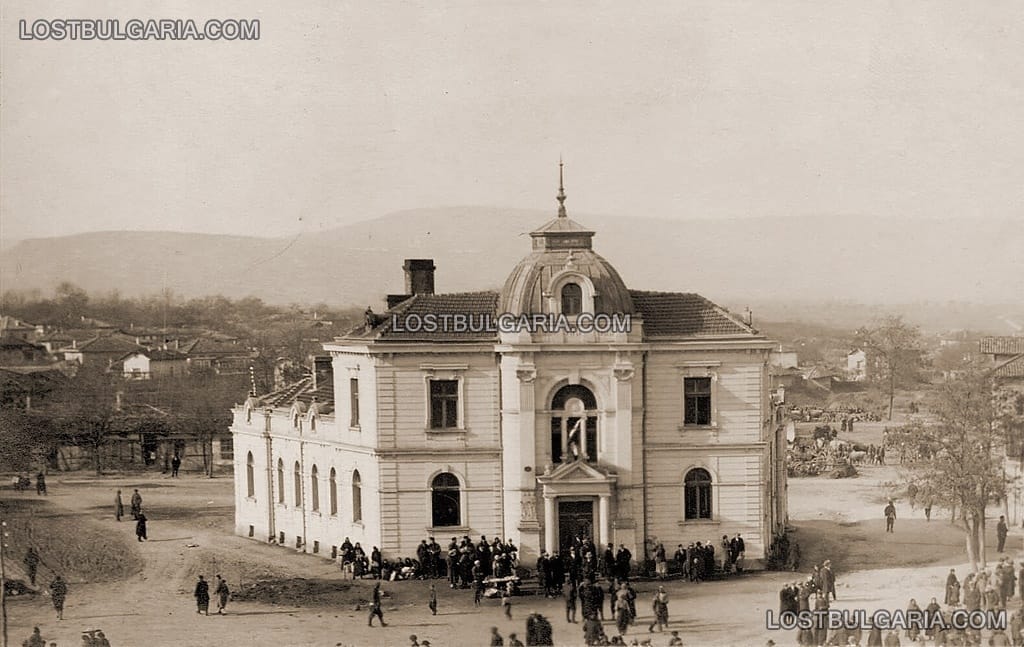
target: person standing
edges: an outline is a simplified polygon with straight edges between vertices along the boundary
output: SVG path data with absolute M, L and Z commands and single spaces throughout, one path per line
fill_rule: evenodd
M 220 574 L 216 575 L 217 580 L 215 589 L 215 593 L 217 596 L 217 613 L 223 615 L 223 613 L 230 595 L 230 591 L 225 579 L 224 581 Z
M 651 623 L 648 628 L 649 633 L 653 631 L 656 624 L 660 633 L 668 624 L 668 597 L 663 586 L 659 586 L 658 592 L 654 596 L 652 602 L 652 609 L 654 613 L 654 622 Z
M 565 599 L 566 609 L 566 621 L 569 623 L 576 623 L 577 599 L 577 588 L 571 585 Z M 587 616 L 586 612 L 584 612 L 584 616 Z
M 1008 527 L 1004 516 L 1001 515 L 997 524 L 997 552 L 1003 553 L 1006 540 L 1008 533 Z
M 372 622 L 374 617 L 378 618 L 382 627 L 386 627 L 387 625 L 384 621 L 381 601 L 380 582 L 378 581 L 374 586 L 372 593 L 372 597 L 369 611 L 368 626 L 373 626 Z
M 172 471 L 172 478 L 177 478 L 178 476 L 180 467 L 182 462 L 180 456 L 177 454 L 175 454 L 172 459 L 171 463 Z
M 197 614 L 202 614 L 209 615 L 208 610 L 210 598 L 209 585 L 205 580 L 204 575 L 199 575 L 197 584 L 194 591 L 194 595 L 197 606 Z
M 148 539 L 147 530 L 147 518 L 141 511 L 137 516 L 136 529 L 137 541 L 141 542 Z
M 954 606 L 960 604 L 960 583 L 957 577 L 954 569 L 950 569 L 946 582 L 944 603 L 947 605 Z
M 68 590 L 67 585 L 59 573 L 51 583 L 49 589 L 52 603 L 57 615 L 57 620 L 63 620 L 63 615 L 66 597 Z
M 38 566 L 40 562 L 40 556 L 33 546 L 30 546 L 27 551 L 23 561 L 31 584 L 34 588 L 36 581 Z
M 893 528 L 896 517 L 896 511 L 893 500 L 890 499 L 884 510 L 884 514 L 886 521 L 886 532 L 890 533 L 894 532 Z
M 115 507 L 115 518 L 119 523 L 124 513 L 124 507 L 122 497 L 122 493 L 120 489 L 118 489 L 116 494 L 114 503 Z
M 505 616 L 508 620 L 512 620 L 512 603 L 510 594 L 507 588 L 502 592 L 501 603 L 502 608 Z
M 498 633 L 498 628 L 491 626 L 491 635 L 489 643 L 490 647 L 503 647 L 503 640 L 502 636 Z
M 41 470 L 37 475 L 36 479 L 37 491 L 37 495 L 47 495 L 47 487 L 44 473 Z
M 135 489 L 130 502 L 132 518 L 136 520 L 141 512 L 142 499 L 141 495 L 137 489 Z
M 432 615 L 437 616 L 437 594 L 436 589 L 434 584 L 431 584 L 429 588 L 428 599 L 428 607 L 430 610 Z
M 836 598 L 836 590 L 835 585 L 836 583 L 835 576 L 832 570 L 830 560 L 825 560 L 820 572 L 821 584 L 820 588 L 821 588 L 827 601 L 829 594 L 831 594 L 833 602 Z
M 41 636 L 39 627 L 34 627 L 32 635 L 27 640 L 23 642 L 23 647 L 45 647 L 45 640 Z
M 655 560 L 656 574 L 659 579 L 664 580 L 667 576 L 667 557 L 665 548 L 662 543 L 658 543 L 655 549 Z

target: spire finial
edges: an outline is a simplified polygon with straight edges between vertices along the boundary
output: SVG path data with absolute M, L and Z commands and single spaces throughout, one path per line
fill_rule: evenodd
M 560 155 L 559 166 L 559 191 L 557 197 L 558 202 L 559 202 L 558 217 L 563 218 L 567 217 L 567 215 L 564 203 L 566 199 L 566 195 L 564 191 L 563 180 L 563 162 Z

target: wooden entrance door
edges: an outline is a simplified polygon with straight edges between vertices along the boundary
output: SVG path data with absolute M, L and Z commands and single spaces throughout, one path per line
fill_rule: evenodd
M 566 554 L 573 543 L 575 537 L 594 539 L 594 505 L 592 499 L 583 501 L 559 501 L 558 506 L 559 550 L 561 554 Z

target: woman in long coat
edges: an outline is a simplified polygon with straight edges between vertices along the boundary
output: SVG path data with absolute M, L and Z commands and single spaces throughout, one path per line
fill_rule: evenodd
M 945 598 L 944 603 L 947 605 L 955 605 L 959 604 L 960 598 L 960 585 L 954 569 L 950 569 L 950 573 L 947 577 L 945 591 Z

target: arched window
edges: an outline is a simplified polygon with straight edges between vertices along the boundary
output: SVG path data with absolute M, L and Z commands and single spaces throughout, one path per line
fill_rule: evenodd
M 248 451 L 246 463 L 246 473 L 247 497 L 251 498 L 254 497 L 255 490 L 254 477 L 254 458 L 251 452 Z
M 461 512 L 460 487 L 458 479 L 455 475 L 446 472 L 437 475 L 431 483 L 432 527 L 461 526 Z
M 246 415 L 246 423 L 248 424 L 252 422 L 252 407 L 247 406 L 245 411 Z
M 277 466 L 277 475 L 278 503 L 283 504 L 285 503 L 285 481 L 283 460 L 279 458 Z
M 314 413 L 310 418 L 310 431 L 316 431 L 317 416 Z
M 567 462 L 579 459 L 596 462 L 598 455 L 598 415 L 596 398 L 588 388 L 582 385 L 565 385 L 553 395 L 551 407 L 551 450 L 553 463 Z
M 701 468 L 694 468 L 687 473 L 684 479 L 685 520 L 712 519 L 712 480 L 708 471 Z
M 362 514 L 361 505 L 362 499 L 361 478 L 357 470 L 353 472 L 352 479 L 352 518 L 353 522 L 362 522 Z
M 294 464 L 293 472 L 294 478 L 294 501 L 296 507 L 302 507 L 302 494 L 301 471 L 301 466 L 297 460 Z
M 337 500 L 337 491 L 336 470 L 332 467 L 330 471 L 329 480 L 330 513 L 332 516 L 336 516 L 338 511 Z
M 298 428 L 300 423 L 300 417 L 298 413 L 295 413 L 293 417 L 293 426 L 294 428 Z
M 312 511 L 319 512 L 319 496 L 318 473 L 318 468 L 314 464 L 311 469 L 311 505 Z
M 566 283 L 561 289 L 561 312 L 565 315 L 577 315 L 581 313 L 583 309 L 583 295 L 581 286 L 576 283 Z

